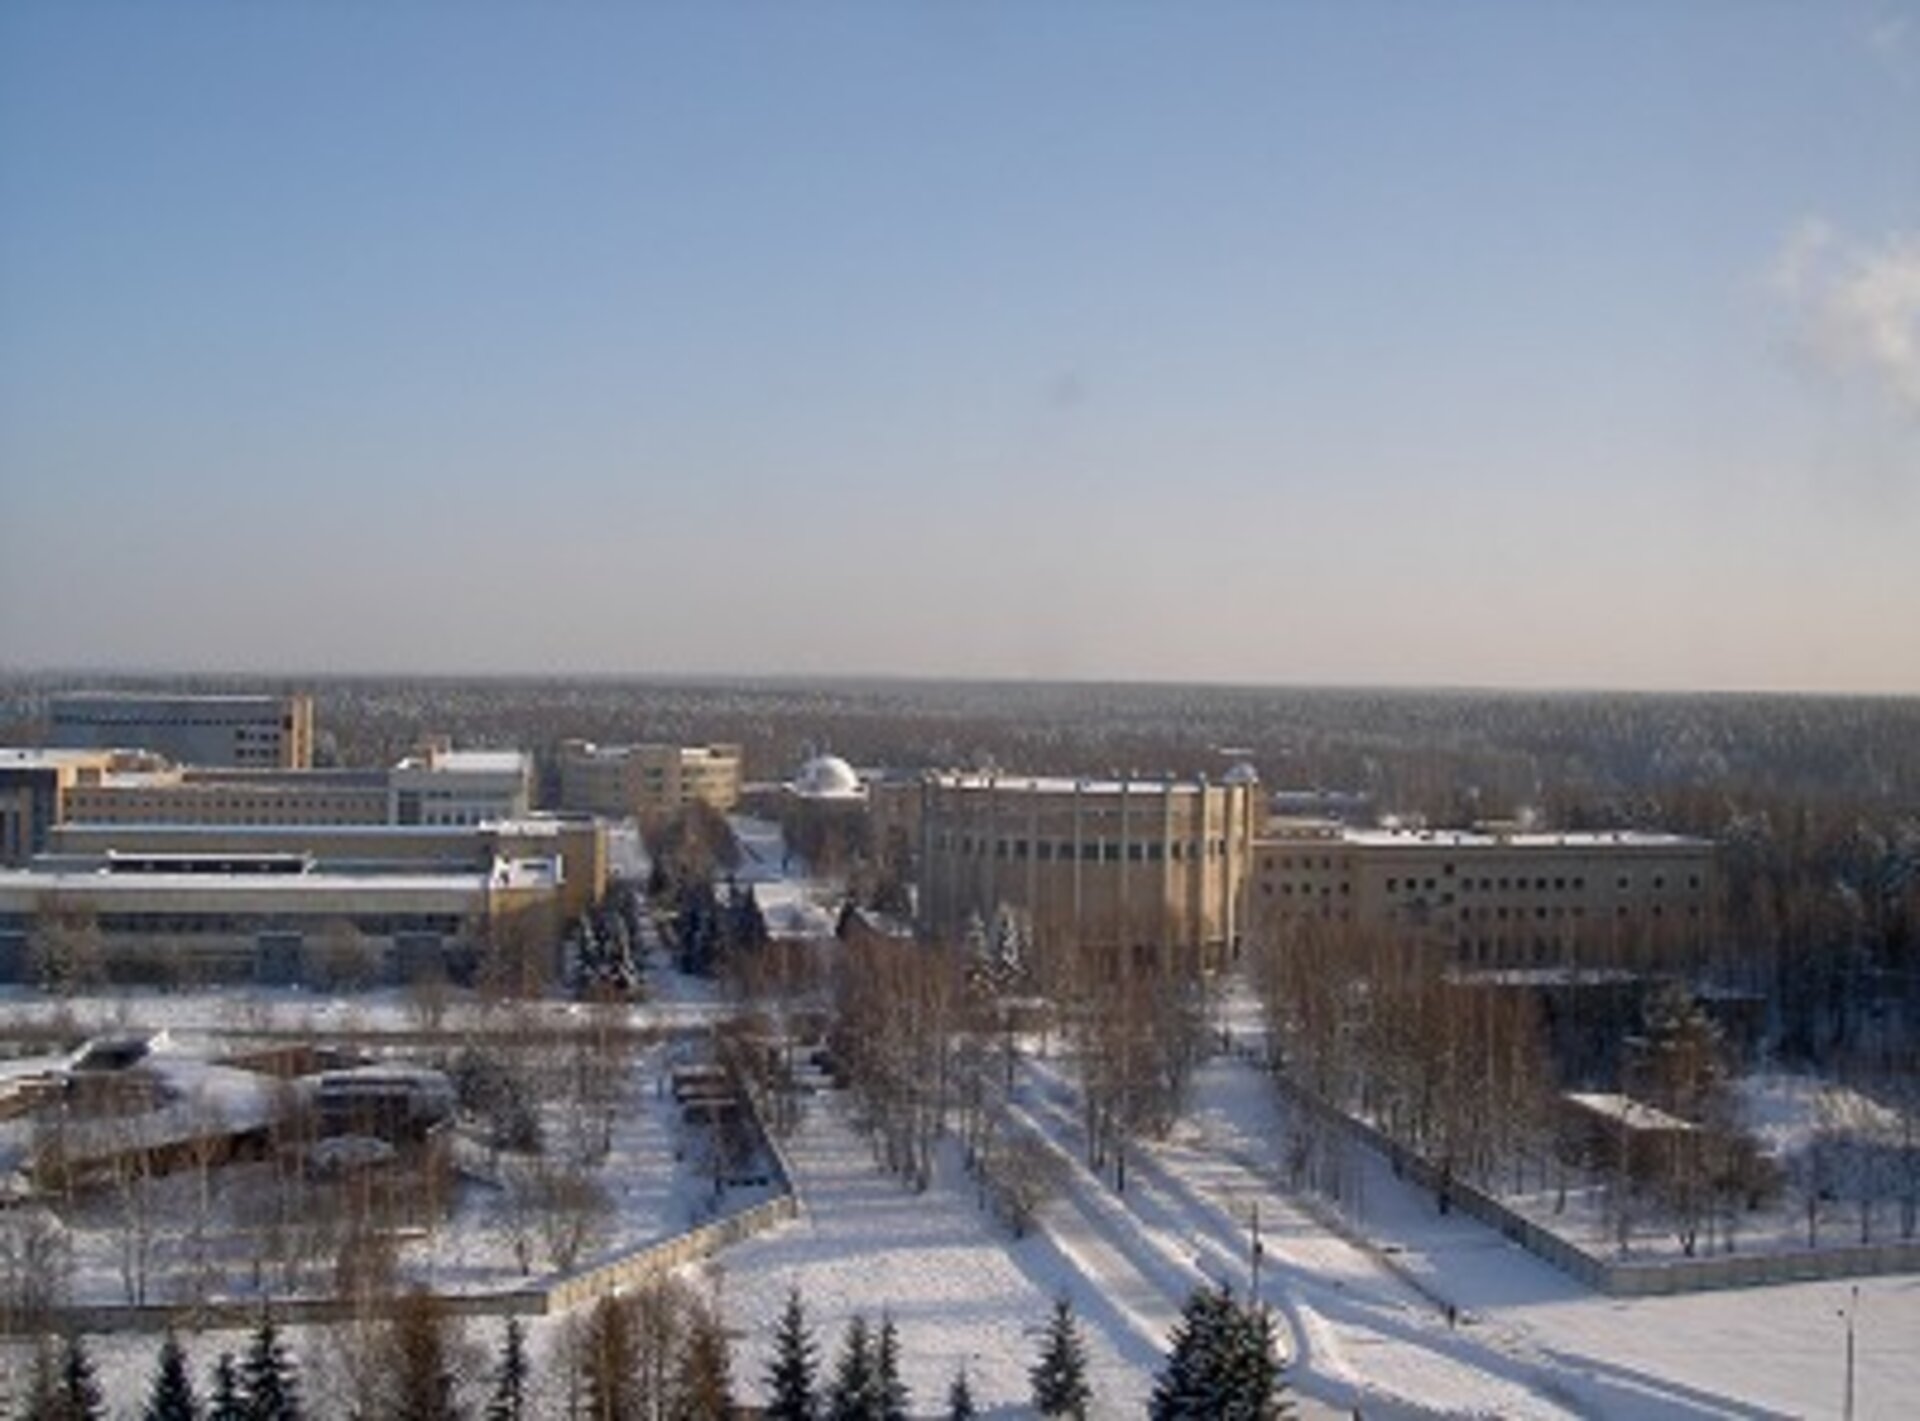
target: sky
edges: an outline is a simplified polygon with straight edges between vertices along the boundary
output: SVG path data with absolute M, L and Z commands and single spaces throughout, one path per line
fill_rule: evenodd
M 176 670 L 868 674 L 1316 683 L 1920 692 L 1920 0 L 1093 4 L 12 3 L 0 7 L 0 667 Z

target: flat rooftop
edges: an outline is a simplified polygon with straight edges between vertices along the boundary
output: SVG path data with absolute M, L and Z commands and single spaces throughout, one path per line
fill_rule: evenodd
M 934 772 L 929 779 L 942 788 L 963 790 L 1070 795 L 1076 792 L 1087 794 L 1128 794 L 1149 795 L 1168 790 L 1191 792 L 1224 785 L 1232 788 L 1232 782 L 1221 780 L 1202 781 L 1148 776 L 1124 779 L 972 772 Z
M 1319 843 L 1336 842 L 1371 848 L 1453 848 L 1467 850 L 1499 850 L 1597 849 L 1620 847 L 1659 848 L 1711 848 L 1711 840 L 1664 832 L 1639 830 L 1496 833 L 1482 830 L 1359 829 L 1342 826 L 1273 824 L 1258 838 L 1263 843 Z

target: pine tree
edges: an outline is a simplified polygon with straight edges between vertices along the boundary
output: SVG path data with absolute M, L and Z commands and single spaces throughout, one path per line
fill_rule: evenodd
M 1270 1312 L 1262 1305 L 1237 1303 L 1228 1290 L 1202 1287 L 1192 1292 L 1173 1331 L 1166 1366 L 1157 1378 L 1149 1403 L 1149 1421 L 1273 1421 L 1288 1415 Z
M 193 1390 L 184 1352 L 176 1336 L 170 1330 L 164 1337 L 158 1356 L 151 1393 L 143 1414 L 143 1421 L 198 1421 L 200 1410 Z
M 1062 1297 L 1057 1300 L 1042 1342 L 1040 1354 L 1029 1374 L 1032 1387 L 1033 1406 L 1040 1415 L 1050 1417 L 1068 1417 L 1075 1421 L 1084 1421 L 1092 1396 L 1087 1380 L 1085 1348 L 1069 1301 Z
M 816 1383 L 818 1347 L 807 1325 L 798 1287 L 790 1290 L 788 1301 L 776 1327 L 773 1358 L 765 1377 L 769 1398 L 765 1413 L 769 1421 L 815 1421 L 819 1407 Z
M 486 1421 L 525 1421 L 530 1370 L 526 1352 L 524 1330 L 517 1317 L 510 1316 L 507 1321 L 499 1360 L 494 1373 L 494 1385 L 486 1412 Z
M 878 1374 L 874 1350 L 864 1317 L 856 1313 L 848 1325 L 827 1398 L 827 1421 L 878 1421 Z
M 1222 1382 L 1225 1350 L 1230 1345 L 1229 1322 L 1230 1303 L 1224 1291 L 1203 1287 L 1191 1292 L 1172 1331 L 1165 1367 L 1156 1379 L 1149 1401 L 1149 1421 L 1200 1421 L 1220 1415 L 1224 1397 Z
M 899 1340 L 896 1326 L 890 1315 L 884 1314 L 875 1355 L 875 1375 L 879 1421 L 907 1421 L 911 1395 L 899 1375 Z
M 66 1339 L 60 1366 L 59 1421 L 100 1421 L 104 1416 L 104 1397 L 91 1359 L 79 1334 L 71 1334 Z
M 232 1354 L 224 1352 L 218 1358 L 215 1369 L 213 1389 L 207 1413 L 207 1421 L 245 1421 L 246 1412 L 237 1365 Z
M 956 1373 L 948 1390 L 947 1405 L 947 1421 L 973 1421 L 977 1413 L 966 1371 L 964 1365 Z
M 245 1421 L 300 1421 L 302 1413 L 299 1401 L 297 1370 L 279 1335 L 270 1313 L 263 1314 L 240 1370 L 240 1408 Z

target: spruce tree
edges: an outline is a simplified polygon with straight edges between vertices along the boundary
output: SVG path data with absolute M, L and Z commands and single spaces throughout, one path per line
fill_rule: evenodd
M 247 1354 L 240 1367 L 240 1393 L 241 1415 L 248 1421 L 300 1421 L 302 1414 L 299 1400 L 297 1369 L 279 1334 L 270 1313 L 265 1313 L 255 1331 Z
M 1192 1292 L 1173 1331 L 1166 1365 L 1156 1380 L 1149 1402 L 1149 1421 L 1274 1421 L 1288 1415 L 1270 1312 L 1263 1305 L 1237 1302 L 1227 1290 L 1202 1287 Z
M 815 1421 L 819 1407 L 816 1383 L 818 1347 L 807 1325 L 799 1292 L 796 1286 L 791 1290 L 774 1336 L 774 1355 L 765 1377 L 769 1398 L 765 1413 L 769 1421 Z
M 827 1398 L 826 1414 L 829 1421 L 879 1421 L 878 1408 L 879 1394 L 877 1360 L 864 1317 L 856 1313 L 848 1324 Z
M 237 1365 L 232 1353 L 222 1352 L 215 1366 L 213 1387 L 207 1413 L 207 1421 L 246 1421 L 246 1412 Z
M 184 1351 L 175 1335 L 170 1330 L 162 1340 L 150 1396 L 143 1413 L 143 1421 L 198 1421 L 200 1410 L 193 1389 Z
M 499 1360 L 493 1374 L 494 1384 L 486 1411 L 486 1421 L 525 1421 L 530 1370 L 525 1347 L 524 1329 L 516 1316 L 507 1319 Z
M 1190 1294 L 1172 1330 L 1166 1365 L 1156 1379 L 1149 1401 L 1149 1421 L 1200 1421 L 1220 1415 L 1223 1403 L 1222 1385 L 1226 1350 L 1230 1344 L 1229 1313 L 1232 1307 L 1224 1291 L 1202 1286 Z
M 907 1421 L 911 1395 L 899 1375 L 899 1341 L 897 1328 L 890 1315 L 884 1314 L 875 1355 L 875 1375 L 879 1421 Z
M 60 1370 L 58 1421 L 99 1421 L 105 1414 L 104 1397 L 91 1359 L 79 1334 L 70 1334 L 65 1341 Z
M 964 1364 L 956 1373 L 949 1387 L 947 1399 L 947 1421 L 974 1421 L 977 1412 Z
M 1063 1296 L 1057 1300 L 1043 1339 L 1040 1354 L 1029 1374 L 1034 1408 L 1043 1417 L 1070 1417 L 1074 1421 L 1084 1421 L 1092 1393 L 1087 1381 L 1085 1349 L 1069 1301 Z

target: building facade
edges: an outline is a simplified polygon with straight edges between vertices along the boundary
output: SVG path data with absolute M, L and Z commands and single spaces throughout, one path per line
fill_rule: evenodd
M 379 825 L 389 821 L 391 801 L 388 772 L 376 770 L 253 771 L 170 768 L 158 770 L 105 773 L 78 781 L 65 796 L 64 822 L 72 824 L 303 825 Z
M 532 766 L 530 756 L 519 750 L 462 751 L 435 744 L 397 763 L 388 774 L 389 811 L 386 822 L 406 826 L 476 825 L 487 821 L 525 818 L 531 805 Z
M 1171 950 L 1194 962 L 1218 962 L 1237 950 L 1241 934 L 1240 912 L 1260 789 L 1251 781 L 1099 780 L 943 773 L 922 777 L 916 812 L 892 806 L 889 817 L 917 825 L 917 914 L 922 935 L 956 942 L 977 923 L 990 924 L 1004 908 L 1023 916 L 1036 952 L 1044 956 L 1075 947 L 1094 951 Z
M 612 818 L 663 818 L 697 801 L 723 813 L 732 810 L 740 799 L 742 754 L 739 745 L 721 744 L 694 746 L 648 743 L 606 747 L 578 739 L 562 742 L 558 762 L 561 808 L 569 812 L 594 814 Z
M 7 748 L 0 748 L 0 865 L 21 864 L 46 847 L 50 833 L 68 816 L 68 804 L 76 788 L 84 779 L 96 779 L 114 766 L 116 755 L 101 751 Z
M 550 860 L 499 860 L 485 870 L 352 873 L 323 870 L 301 853 L 111 853 L 100 862 L 0 870 L 0 981 L 17 982 L 52 976 L 75 980 L 160 981 L 244 980 L 272 984 L 403 981 L 431 972 L 466 979 L 502 934 L 519 934 L 545 954 L 558 954 L 558 864 Z
M 48 743 L 58 749 L 148 749 L 180 764 L 250 769 L 305 769 L 311 767 L 313 750 L 313 706 L 308 695 L 155 695 L 101 691 L 58 694 L 49 699 Z
M 1696 950 L 1707 940 L 1714 897 L 1714 845 L 1705 840 L 1651 832 L 1550 833 L 1492 830 L 1359 830 L 1328 823 L 1276 821 L 1255 844 L 1247 910 L 1255 933 L 1270 943 L 1306 931 L 1357 930 L 1388 935 L 1462 965 L 1496 967 L 1643 966 Z

